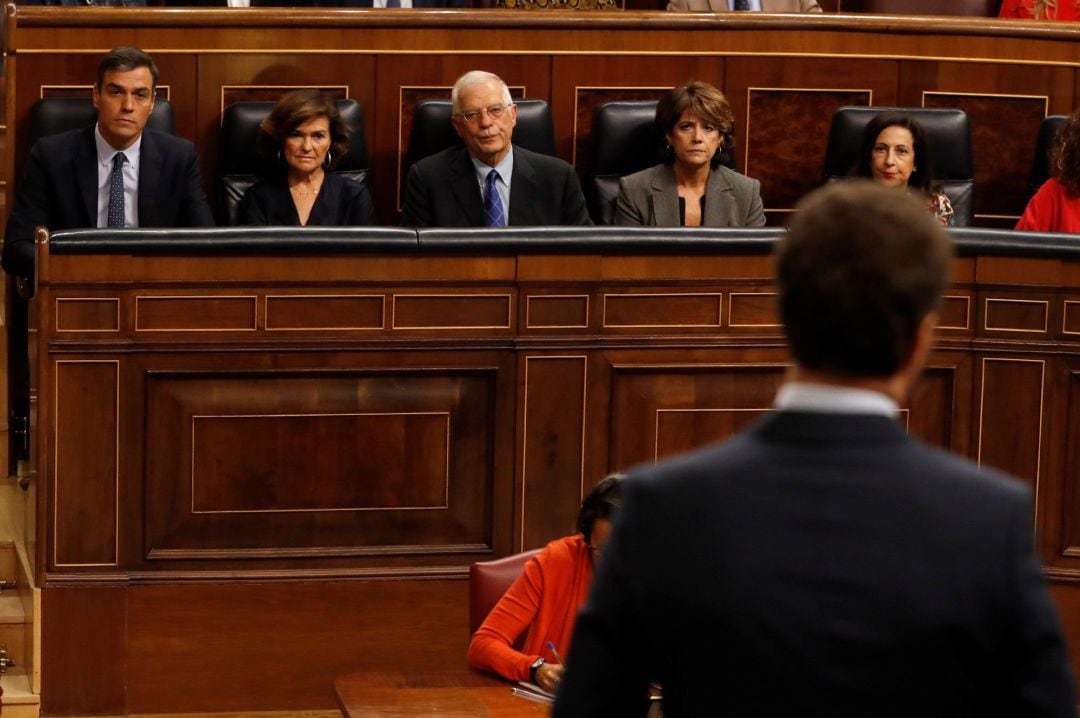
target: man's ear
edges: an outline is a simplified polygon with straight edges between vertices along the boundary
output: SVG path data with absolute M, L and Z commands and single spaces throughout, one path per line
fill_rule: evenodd
M 92 101 L 94 108 L 100 110 L 100 93 L 98 87 L 95 85 L 92 89 Z

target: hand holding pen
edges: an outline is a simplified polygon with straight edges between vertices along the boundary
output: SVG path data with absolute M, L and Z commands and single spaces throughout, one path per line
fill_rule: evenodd
M 548 640 L 547 645 L 556 662 L 546 662 L 536 670 L 536 681 L 539 686 L 546 691 L 553 693 L 555 692 L 562 677 L 564 670 L 563 660 L 555 648 L 554 643 Z

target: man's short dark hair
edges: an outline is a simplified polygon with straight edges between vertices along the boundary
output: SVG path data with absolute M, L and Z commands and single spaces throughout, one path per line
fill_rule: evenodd
M 144 67 L 148 68 L 152 77 L 152 88 L 156 90 L 159 73 L 152 57 L 147 53 L 135 47 L 117 47 L 105 55 L 99 63 L 97 73 L 96 86 L 99 92 L 102 90 L 105 74 L 109 72 L 125 72 Z
M 615 473 L 606 477 L 596 484 L 584 498 L 579 513 L 577 523 L 577 529 L 584 537 L 585 541 L 591 545 L 591 536 L 597 520 L 602 519 L 610 519 L 616 510 L 621 504 L 623 474 Z
M 950 237 L 926 210 L 925 203 L 872 182 L 854 181 L 833 184 L 808 196 L 799 205 L 799 210 L 777 252 L 780 310 L 792 355 L 800 367 L 841 376 L 885 378 L 894 375 L 910 357 L 918 328 L 924 317 L 936 309 L 950 278 L 953 249 Z

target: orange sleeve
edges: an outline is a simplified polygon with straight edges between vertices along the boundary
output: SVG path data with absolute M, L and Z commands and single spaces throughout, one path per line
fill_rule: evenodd
M 1015 226 L 1015 230 L 1044 232 L 1051 231 L 1056 231 L 1055 226 L 1056 204 L 1055 180 L 1051 179 L 1042 185 L 1026 206 L 1023 214 Z
M 541 559 L 547 552 L 543 552 L 527 562 L 523 572 L 499 601 L 472 638 L 468 652 L 468 661 L 470 666 L 477 669 L 492 672 L 514 681 L 529 681 L 531 664 L 540 656 L 523 654 L 512 647 L 516 639 L 529 627 L 538 611 L 544 586 L 544 578 Z

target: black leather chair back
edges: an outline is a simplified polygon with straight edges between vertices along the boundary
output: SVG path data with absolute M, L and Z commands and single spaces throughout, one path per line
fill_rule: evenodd
M 618 184 L 621 177 L 652 167 L 662 161 L 663 135 L 655 125 L 656 101 L 622 101 L 602 104 L 594 112 L 590 141 L 590 164 L 584 190 L 590 214 L 595 224 L 611 225 L 614 221 L 615 201 L 618 195 Z M 736 168 L 733 138 L 733 133 L 725 138 L 720 163 L 732 170 Z
M 238 205 L 245 192 L 262 177 L 279 170 L 280 166 L 277 157 L 264 157 L 258 150 L 258 126 L 270 114 L 275 102 L 237 102 L 228 106 L 223 113 L 220 137 L 218 170 L 219 176 L 218 211 L 220 224 L 235 225 Z M 350 149 L 335 165 L 334 173 L 356 181 L 366 182 L 370 163 L 366 146 L 362 108 L 354 99 L 336 100 L 338 110 L 350 134 Z
M 1030 192 L 1032 196 L 1051 176 L 1050 157 L 1057 133 L 1067 120 L 1068 116 L 1060 115 L 1053 115 L 1045 118 L 1041 123 L 1037 139 L 1034 159 L 1030 179 Z
M 462 143 L 451 124 L 452 104 L 446 100 L 429 100 L 421 102 L 414 108 L 413 122 L 404 165 L 406 172 L 416 161 Z M 556 155 L 553 126 L 549 105 L 543 100 L 521 99 L 515 101 L 517 108 L 517 121 L 512 136 L 513 143 L 532 151 L 551 156 Z
M 954 209 L 953 225 L 959 227 L 969 226 L 973 220 L 974 206 L 973 198 L 975 185 L 970 124 L 965 112 L 958 109 L 910 108 L 849 106 L 840 108 L 834 113 L 825 155 L 824 175 L 826 180 L 846 177 L 855 165 L 863 130 L 873 117 L 883 112 L 900 112 L 911 116 L 924 128 L 933 163 L 933 176 L 943 192 L 949 197 Z
M 90 97 L 47 97 L 37 101 L 30 110 L 28 140 L 27 147 L 31 147 L 38 139 L 70 130 L 86 127 L 96 122 L 97 112 Z M 172 107 L 168 100 L 157 99 L 146 126 L 149 129 L 173 135 L 175 134 L 175 122 Z

